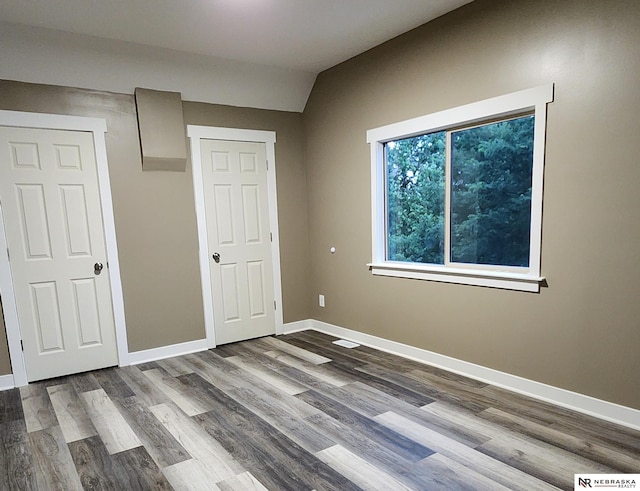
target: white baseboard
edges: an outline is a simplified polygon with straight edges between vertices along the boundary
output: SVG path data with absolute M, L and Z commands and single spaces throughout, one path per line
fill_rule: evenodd
M 0 378 L 0 391 L 11 389 L 15 387 L 14 378 L 12 374 L 7 374 L 9 375 L 1 375 Z
M 314 323 L 317 322 L 312 319 L 307 319 L 305 320 L 297 321 L 284 324 L 283 329 L 283 334 L 289 334 L 293 333 L 307 330 L 314 329 Z
M 513 375 L 426 350 L 312 319 L 285 324 L 284 334 L 301 331 L 307 329 L 315 330 L 420 362 L 434 366 L 524 395 L 631 428 L 640 430 L 640 410 L 635 409 Z
M 208 350 L 206 338 L 201 340 L 192 341 L 156 348 L 129 353 L 129 364 L 134 365 L 139 364 L 192 353 Z

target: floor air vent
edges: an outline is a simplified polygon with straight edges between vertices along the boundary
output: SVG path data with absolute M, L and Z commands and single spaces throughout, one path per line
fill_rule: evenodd
M 334 341 L 332 343 L 346 348 L 355 348 L 360 346 L 359 344 L 349 341 L 341 339 L 340 340 Z

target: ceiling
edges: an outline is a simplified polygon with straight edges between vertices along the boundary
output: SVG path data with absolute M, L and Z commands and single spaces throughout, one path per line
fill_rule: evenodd
M 174 0 L 49 0 L 45 1 L 3 0 L 0 4 L 0 21 L 92 36 L 108 40 L 128 42 L 146 46 L 284 69 L 318 73 L 398 35 L 470 2 L 472 0 L 186 0 L 181 2 Z

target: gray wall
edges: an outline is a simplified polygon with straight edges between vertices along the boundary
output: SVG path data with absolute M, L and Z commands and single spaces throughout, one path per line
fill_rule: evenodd
M 309 188 L 309 204 L 312 317 L 347 328 L 390 339 L 577 392 L 640 409 L 637 375 L 640 371 L 640 284 L 639 223 L 640 128 L 640 1 L 563 0 L 497 1 L 478 0 L 319 75 L 304 113 L 307 140 L 306 157 Z M 549 105 L 548 114 L 542 255 L 542 269 L 549 286 L 536 294 L 450 284 L 372 276 L 365 264 L 371 260 L 370 161 L 365 135 L 368 129 L 549 82 L 555 82 L 555 102 Z M 326 296 L 326 308 L 317 307 L 317 294 Z M 332 244 L 338 249 L 334 256 L 328 252 Z

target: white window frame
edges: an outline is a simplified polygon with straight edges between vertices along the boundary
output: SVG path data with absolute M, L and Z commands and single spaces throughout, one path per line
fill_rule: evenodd
M 368 265 L 374 275 L 400 277 L 533 292 L 539 292 L 541 282 L 545 279 L 541 274 L 542 207 L 547 104 L 553 101 L 554 85 L 547 84 L 388 125 L 367 131 L 367 141 L 370 145 L 371 157 L 372 241 L 372 262 Z M 529 266 L 515 270 L 497 266 L 451 263 L 439 265 L 392 261 L 386 260 L 386 180 L 384 150 L 386 142 L 480 123 L 520 115 L 527 112 L 535 115 L 533 156 Z

